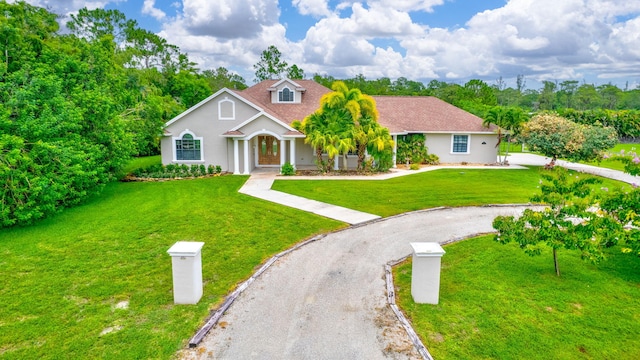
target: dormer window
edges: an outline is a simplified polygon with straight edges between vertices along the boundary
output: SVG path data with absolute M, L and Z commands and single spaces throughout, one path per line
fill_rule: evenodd
M 278 92 L 279 100 L 279 102 L 294 102 L 294 97 L 295 93 L 287 87 L 285 87 L 285 88 Z

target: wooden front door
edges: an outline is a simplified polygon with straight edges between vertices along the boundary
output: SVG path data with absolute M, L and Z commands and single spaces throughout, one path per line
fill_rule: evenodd
M 272 136 L 258 136 L 258 165 L 280 165 L 280 148 L 278 140 Z

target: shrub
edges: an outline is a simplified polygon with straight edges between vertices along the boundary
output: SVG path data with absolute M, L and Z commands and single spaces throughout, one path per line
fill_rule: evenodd
M 412 163 L 410 166 L 410 170 L 418 170 L 420 168 L 419 164 L 415 163 Z
M 439 157 L 435 154 L 428 154 L 424 161 L 426 164 L 433 165 L 437 165 L 441 162 L 439 162 Z
M 221 167 L 220 165 L 216 165 L 215 168 L 215 170 L 216 174 L 220 174 L 222 171 Z
M 408 158 L 411 163 L 421 164 L 427 156 L 427 148 L 425 145 L 426 138 L 424 134 L 411 134 L 413 135 L 408 135 L 403 139 L 398 139 L 396 163 L 405 163 Z
M 281 167 L 281 174 L 287 176 L 295 175 L 296 172 L 295 169 L 291 163 L 287 162 Z

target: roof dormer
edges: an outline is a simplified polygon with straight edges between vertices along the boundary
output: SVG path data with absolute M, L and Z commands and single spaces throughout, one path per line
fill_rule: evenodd
M 271 92 L 271 99 L 272 103 L 282 103 L 284 104 L 289 103 L 294 104 L 302 102 L 302 94 L 307 90 L 295 82 L 289 79 L 282 79 L 267 89 Z

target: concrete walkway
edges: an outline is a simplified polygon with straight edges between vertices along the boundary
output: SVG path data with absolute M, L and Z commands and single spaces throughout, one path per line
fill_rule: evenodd
M 419 211 L 382 219 L 366 214 L 339 209 L 335 207 L 270 190 L 271 185 L 276 175 L 255 173 L 240 192 L 316 213 L 325 213 L 348 223 L 368 223 L 325 235 L 296 250 L 277 257 L 267 269 L 244 290 L 223 315 L 219 322 L 196 348 L 186 349 L 178 355 L 185 359 L 422 359 L 387 304 L 384 264 L 411 254 L 410 242 L 449 242 L 494 230 L 490 224 L 497 215 L 519 215 L 525 206 L 508 206 L 449 208 Z M 564 166 L 580 171 L 595 173 L 634 184 L 638 179 L 621 173 L 583 165 L 559 162 Z M 512 164 L 543 165 L 550 160 L 543 157 L 527 154 L 515 154 L 508 159 Z M 502 169 L 517 169 L 514 165 Z
M 261 172 L 255 172 L 245 183 L 239 192 L 265 200 L 302 210 L 333 219 L 345 222 L 352 225 L 363 223 L 380 218 L 380 216 L 375 215 L 317 201 L 277 191 L 271 189 L 272 184 L 277 176 L 276 172 L 263 171 Z

